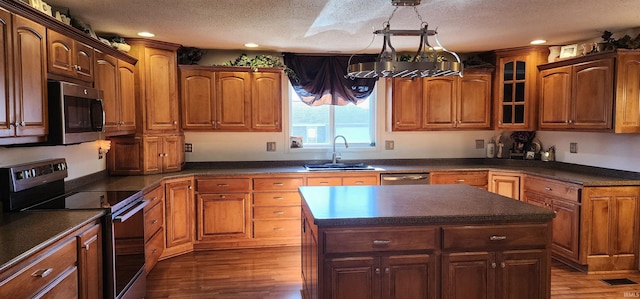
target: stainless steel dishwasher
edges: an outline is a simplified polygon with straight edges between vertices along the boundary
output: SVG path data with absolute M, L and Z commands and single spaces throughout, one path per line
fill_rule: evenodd
M 381 176 L 381 185 L 412 185 L 429 184 L 429 173 L 382 173 Z

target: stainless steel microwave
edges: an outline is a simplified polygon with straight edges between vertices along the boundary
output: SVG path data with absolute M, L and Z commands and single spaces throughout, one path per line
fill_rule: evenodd
M 82 143 L 101 139 L 105 121 L 102 91 L 100 90 L 67 82 L 55 81 L 49 80 L 48 87 L 49 133 L 47 139 L 47 143 L 61 145 Z

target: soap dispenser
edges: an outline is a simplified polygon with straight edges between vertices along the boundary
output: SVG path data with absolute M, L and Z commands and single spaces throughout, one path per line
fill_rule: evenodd
M 489 158 L 495 158 L 495 152 L 496 146 L 495 142 L 492 138 L 487 145 L 486 150 L 486 157 Z

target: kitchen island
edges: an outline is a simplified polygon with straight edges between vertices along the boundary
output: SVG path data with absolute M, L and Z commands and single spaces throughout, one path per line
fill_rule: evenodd
M 553 211 L 514 200 L 466 185 L 416 185 L 405 186 L 299 187 L 302 201 L 302 261 L 303 297 L 311 298 L 550 298 L 550 253 Z

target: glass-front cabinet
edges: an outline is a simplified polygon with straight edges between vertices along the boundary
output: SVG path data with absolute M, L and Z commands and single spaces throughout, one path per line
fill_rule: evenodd
M 494 110 L 495 128 L 499 129 L 518 130 L 536 130 L 537 84 L 537 65 L 546 62 L 548 51 L 547 47 L 529 47 L 515 49 L 499 50 L 495 52 L 497 69 L 494 90 Z

